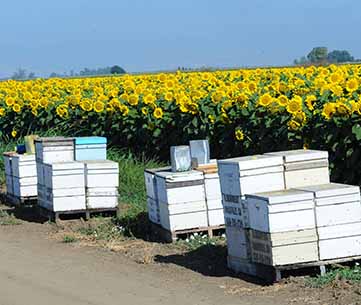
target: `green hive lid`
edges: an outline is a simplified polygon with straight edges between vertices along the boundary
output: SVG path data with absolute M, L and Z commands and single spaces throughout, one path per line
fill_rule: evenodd
M 75 138 L 75 144 L 77 145 L 81 145 L 98 144 L 105 144 L 107 143 L 107 139 L 104 137 L 98 137 L 94 136 L 96 137 L 79 137 Z

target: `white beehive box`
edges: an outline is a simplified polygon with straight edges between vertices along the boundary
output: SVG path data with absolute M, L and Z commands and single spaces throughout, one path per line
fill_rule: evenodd
M 274 152 L 266 154 L 265 155 L 279 156 L 283 157 L 284 165 L 285 185 L 287 189 L 313 185 L 325 184 L 330 182 L 329 174 L 328 151 L 306 150 L 300 149 L 297 150 Z
M 282 191 L 268 192 L 246 195 L 247 204 L 250 228 L 259 231 L 271 233 L 290 231 L 305 229 L 311 229 L 316 227 L 315 223 L 313 193 L 297 190 L 284 190 Z
M 108 160 L 89 160 L 83 161 L 85 168 L 85 178 L 86 196 L 86 200 L 87 208 L 94 209 L 99 209 L 116 208 L 118 205 L 118 198 L 119 176 L 119 164 L 116 162 Z
M 170 205 L 163 202 L 159 202 L 160 216 L 160 222 L 161 226 L 169 231 L 174 231 L 205 227 L 207 227 L 208 223 L 206 207 L 205 200 L 199 201 L 183 203 L 174 204 Z
M 14 154 L 12 157 L 11 163 L 12 171 L 13 176 L 21 178 L 32 177 L 37 177 L 36 166 L 35 155 L 33 154 L 26 155 Z
M 276 233 L 267 233 L 254 230 L 249 230 L 249 236 L 252 262 L 259 263 L 266 265 L 276 266 L 300 263 L 318 261 L 318 254 L 317 233 L 315 228 L 303 230 L 291 231 Z
M 221 192 L 219 176 L 218 173 L 204 173 L 205 193 L 207 200 L 217 200 L 217 199 L 221 200 L 222 196 Z
M 21 178 L 13 176 L 13 195 L 19 198 L 22 197 L 36 197 L 37 195 L 37 177 L 27 177 Z
M 44 164 L 45 187 L 52 190 L 57 189 L 80 188 L 85 188 L 85 172 L 83 163 L 77 162 L 71 161 L 73 162 L 62 162 L 58 163 Z
M 45 199 L 40 199 L 39 204 L 43 207 L 51 211 L 57 212 L 74 211 L 84 211 L 86 208 L 86 204 L 85 187 L 72 187 L 74 188 L 54 189 L 46 189 L 45 194 Z
M 65 162 L 74 161 L 74 138 L 54 137 L 48 137 L 50 138 L 44 137 L 46 138 L 40 138 L 35 140 L 36 157 L 36 161 L 42 163 Z
M 358 186 L 353 186 L 341 184 L 332 183 L 328 184 L 303 187 L 302 190 L 309 191 L 314 195 L 316 207 L 316 222 L 319 239 L 320 260 L 341 258 L 350 256 L 361 255 L 361 213 L 360 190 Z
M 254 155 L 256 156 L 251 156 L 235 158 L 232 159 L 218 160 L 218 170 L 220 181 L 222 195 L 241 196 L 252 193 L 280 190 L 284 189 L 283 161 L 282 157 L 276 156 Z
M 174 231 L 181 230 L 204 227 L 208 227 L 207 209 L 204 188 L 204 184 L 203 173 L 198 171 L 194 171 L 175 173 L 168 171 L 163 171 L 159 172 L 156 172 L 156 183 L 159 209 L 160 219 L 160 223 L 162 227 L 170 231 Z
M 320 260 L 334 259 L 361 255 L 361 221 L 356 223 L 351 223 L 318 228 L 319 242 L 319 252 Z
M 119 164 L 116 162 L 108 160 L 98 160 L 94 161 L 81 161 L 85 164 L 86 188 L 101 187 L 119 187 Z
M 99 209 L 116 208 L 118 205 L 118 200 L 119 196 L 117 187 L 94 187 L 92 188 L 86 188 L 86 200 L 87 208 L 92 209 Z
M 186 203 L 194 201 L 205 201 L 204 181 L 203 177 L 203 173 L 198 171 L 194 171 L 174 173 L 169 171 L 156 172 L 156 182 L 158 198 L 159 202 L 161 202 L 169 204 Z

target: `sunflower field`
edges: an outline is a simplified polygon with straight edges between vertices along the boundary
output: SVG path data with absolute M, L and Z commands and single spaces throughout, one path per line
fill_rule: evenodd
M 75 136 L 96 135 L 106 136 L 112 145 L 150 156 L 156 156 L 164 159 L 168 157 L 169 146 L 187 143 L 191 139 L 209 138 L 213 156 L 220 158 L 296 148 L 311 148 L 328 150 L 330 154 L 332 177 L 334 181 L 359 184 L 361 180 L 361 150 L 359 145 L 361 138 L 361 64 L 336 66 L 253 69 L 207 72 L 185 72 L 70 79 L 39 79 L 27 81 L 0 81 L 0 137 L 4 142 L 32 133 L 55 129 L 58 134 Z

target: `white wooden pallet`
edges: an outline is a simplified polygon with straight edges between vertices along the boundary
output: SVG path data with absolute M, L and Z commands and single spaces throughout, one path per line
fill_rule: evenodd
M 361 256 L 353 256 L 349 257 L 335 259 L 315 261 L 313 262 L 301 263 L 278 266 L 272 266 L 255 263 L 244 260 L 238 259 L 234 257 L 228 257 L 228 267 L 237 273 L 242 273 L 250 275 L 264 280 L 268 282 L 278 282 L 282 279 L 282 275 L 285 271 L 296 270 L 314 267 L 319 269 L 320 275 L 326 275 L 326 268 L 334 265 L 361 260 Z

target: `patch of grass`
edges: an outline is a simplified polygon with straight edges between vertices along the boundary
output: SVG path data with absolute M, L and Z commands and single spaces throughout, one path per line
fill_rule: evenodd
M 189 250 L 192 251 L 196 250 L 201 247 L 211 247 L 221 245 L 225 243 L 225 236 L 214 237 L 210 238 L 207 234 L 204 234 L 194 233 L 184 240 L 180 238 L 177 242 L 177 245 L 185 247 Z
M 118 149 L 113 148 L 108 150 L 108 159 L 118 162 L 120 175 L 119 180 L 119 186 L 120 184 L 119 192 L 122 211 L 124 216 L 125 215 L 136 217 L 138 214 L 146 211 L 146 192 L 144 178 L 144 170 L 148 168 L 156 168 L 164 166 L 164 164 L 156 160 L 152 160 L 141 157 L 137 158 L 130 152 L 127 153 Z
M 72 243 L 77 241 L 77 238 L 75 236 L 69 235 L 65 235 L 63 238 L 63 243 Z
M 123 228 L 116 223 L 115 219 L 108 219 L 100 217 L 98 217 L 95 222 L 87 224 L 87 226 L 79 228 L 78 232 L 84 235 L 92 237 L 97 240 L 103 240 L 108 241 L 121 238 L 123 235 Z
M 345 281 L 353 283 L 361 283 L 361 267 L 357 262 L 354 267 L 334 268 L 329 271 L 324 275 L 319 275 L 316 277 L 310 277 L 306 279 L 306 286 L 314 288 L 320 288 L 329 285 L 338 281 Z
M 3 210 L 0 210 L 0 225 L 18 225 L 22 223 L 15 217 L 16 216 L 10 214 Z

